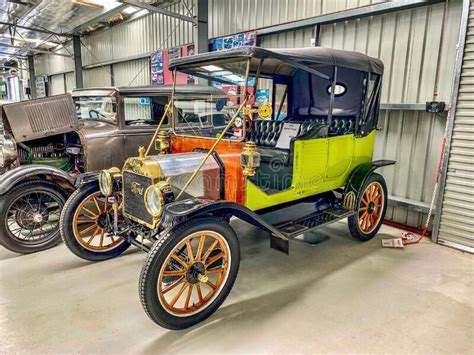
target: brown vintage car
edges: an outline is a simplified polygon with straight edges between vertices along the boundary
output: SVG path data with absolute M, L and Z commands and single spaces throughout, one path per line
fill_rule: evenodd
M 29 253 L 47 249 L 59 243 L 59 217 L 66 200 L 87 175 L 77 176 L 84 173 L 122 165 L 126 157 L 134 155 L 137 147 L 150 141 L 172 93 L 172 87 L 167 85 L 156 86 L 92 88 L 76 90 L 69 94 L 3 105 L 0 110 L 4 128 L 0 132 L 0 244 L 12 251 L 20 253 Z M 199 85 L 187 86 L 176 85 L 176 93 L 182 95 L 199 93 L 204 95 L 222 93 L 219 89 Z

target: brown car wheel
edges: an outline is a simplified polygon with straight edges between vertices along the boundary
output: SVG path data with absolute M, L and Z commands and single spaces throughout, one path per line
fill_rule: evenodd
M 367 241 L 373 238 L 379 230 L 383 222 L 387 207 L 387 187 L 384 179 L 380 174 L 374 173 L 369 176 L 359 197 L 359 203 L 357 213 L 349 218 L 349 228 L 352 236 L 361 241 Z
M 60 226 L 61 228 L 61 236 L 66 245 L 74 254 L 83 259 L 91 261 L 101 261 L 116 257 L 124 252 L 130 245 L 126 240 L 113 234 L 108 232 L 112 220 L 113 222 L 113 197 L 107 197 L 102 195 L 97 184 L 93 183 L 81 187 L 73 193 L 66 203 L 61 216 Z
M 202 217 L 185 222 L 155 243 L 149 253 L 141 272 L 139 284 L 139 291 L 142 304 L 147 315 L 156 323 L 162 327 L 175 330 L 188 328 L 204 320 L 214 313 L 224 301 L 232 288 L 238 273 L 240 261 L 240 249 L 238 240 L 231 226 L 221 219 L 213 217 Z
M 60 186 L 54 183 L 43 181 L 28 181 L 20 184 L 14 187 L 11 191 L 0 197 L 0 245 L 11 251 L 22 254 L 26 254 L 45 250 L 55 246 L 61 242 L 59 231 L 59 216 L 69 194 Z

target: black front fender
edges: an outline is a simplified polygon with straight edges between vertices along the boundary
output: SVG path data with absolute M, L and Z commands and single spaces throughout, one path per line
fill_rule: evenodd
M 8 171 L 1 175 L 0 190 L 0 196 L 6 193 L 16 185 L 24 181 L 35 180 L 44 180 L 48 178 L 56 182 L 65 184 L 69 189 L 74 189 L 74 179 L 72 178 L 64 171 L 51 166 L 34 164 L 32 165 L 27 165 L 18 167 Z
M 272 225 L 265 221 L 256 213 L 242 205 L 233 202 L 225 201 L 216 201 L 201 199 L 193 199 L 189 199 L 178 201 L 166 205 L 162 219 L 160 224 L 165 228 L 172 228 L 188 219 L 194 218 L 205 215 L 226 216 L 230 215 L 238 218 L 271 233 L 271 247 L 284 252 L 288 254 L 289 247 L 288 242 L 288 238 Z

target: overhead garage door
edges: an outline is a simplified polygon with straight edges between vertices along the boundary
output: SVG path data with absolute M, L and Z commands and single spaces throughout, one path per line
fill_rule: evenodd
M 462 70 L 450 152 L 449 153 L 448 169 L 439 227 L 438 242 L 444 244 L 468 251 L 474 252 L 474 131 L 474 5 L 471 4 Z

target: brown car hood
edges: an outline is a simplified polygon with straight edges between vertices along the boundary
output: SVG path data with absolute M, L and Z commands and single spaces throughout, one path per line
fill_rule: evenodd
M 5 128 L 10 131 L 17 142 L 23 142 L 59 134 L 78 130 L 80 126 L 76 113 L 74 103 L 70 94 L 64 94 L 55 96 L 44 98 L 3 105 L 2 108 L 4 115 Z

